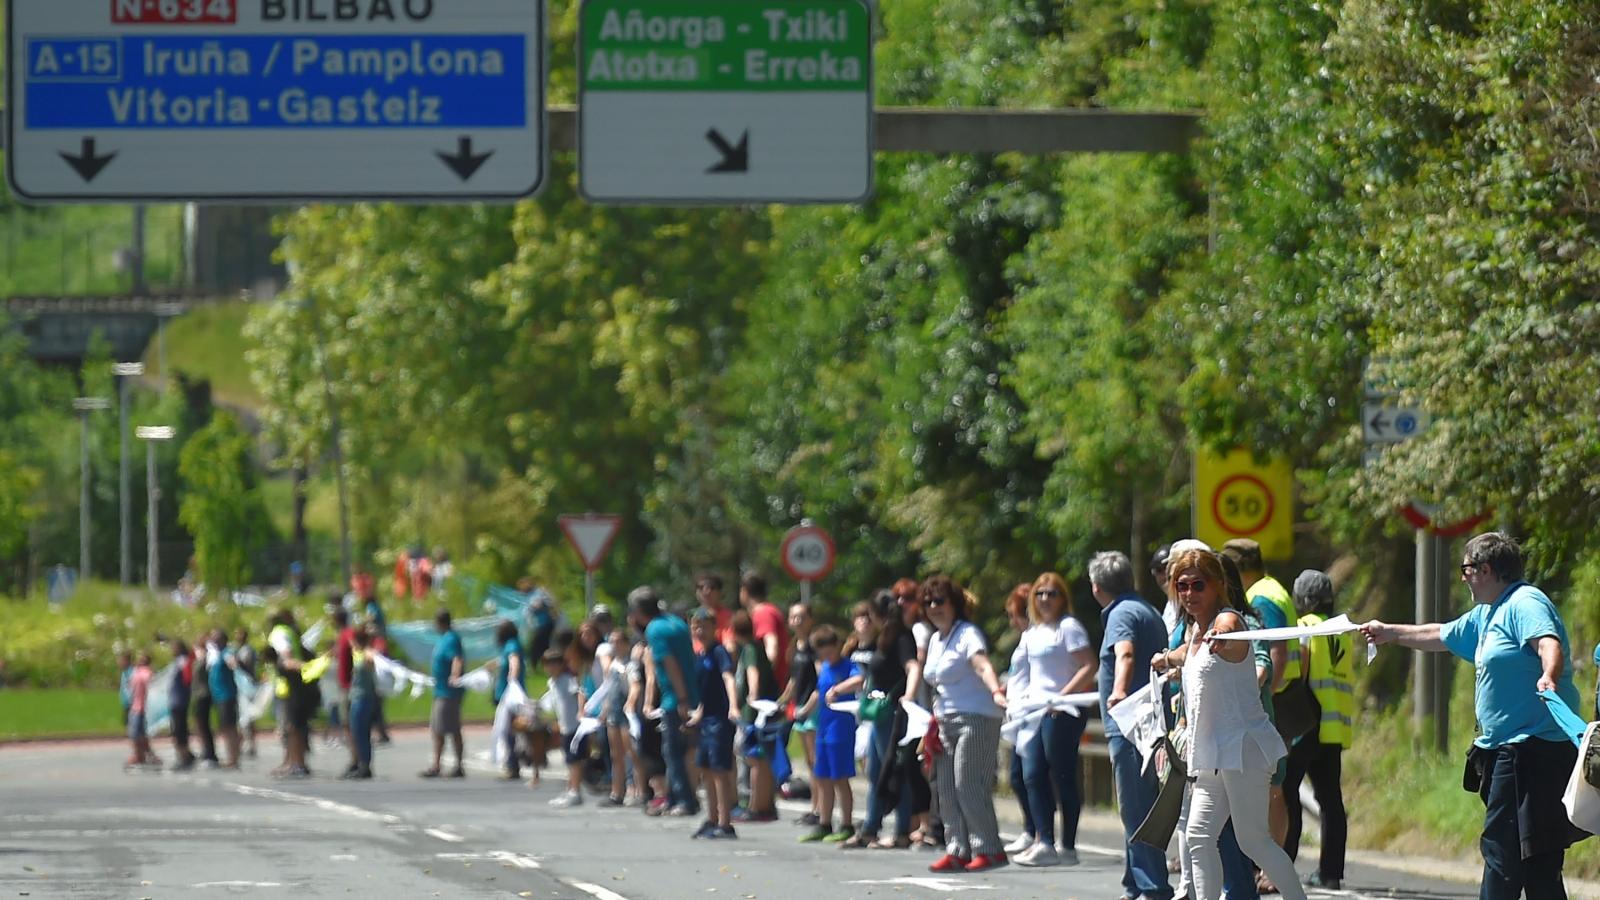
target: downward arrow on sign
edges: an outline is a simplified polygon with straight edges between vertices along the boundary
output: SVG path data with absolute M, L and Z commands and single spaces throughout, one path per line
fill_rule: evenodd
M 468 136 L 460 136 L 458 140 L 458 148 L 456 154 L 452 155 L 436 151 L 437 156 L 464 182 L 469 180 L 484 163 L 493 155 L 494 151 L 487 151 L 480 154 L 472 154 L 472 139 Z
M 80 175 L 84 182 L 91 182 L 117 155 L 116 151 L 99 157 L 96 152 L 96 139 L 86 136 L 82 141 L 79 155 L 75 156 L 63 151 L 58 154 Z

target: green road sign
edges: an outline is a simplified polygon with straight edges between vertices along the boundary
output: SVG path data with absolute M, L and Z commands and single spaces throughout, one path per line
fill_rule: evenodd
M 654 203 L 847 202 L 864 199 L 871 190 L 872 116 L 872 43 L 870 10 L 863 0 L 676 0 L 586 0 L 580 9 L 580 178 L 585 195 L 597 201 Z

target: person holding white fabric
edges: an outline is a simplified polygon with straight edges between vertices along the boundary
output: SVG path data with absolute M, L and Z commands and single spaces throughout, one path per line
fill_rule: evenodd
M 1016 862 L 1025 866 L 1077 865 L 1075 842 L 1081 809 L 1079 745 L 1086 723 L 1081 711 L 1053 709 L 1046 711 L 1033 727 L 1024 726 L 1022 746 L 1024 780 L 1037 836 L 1037 843 L 1018 854 Z M 1026 667 L 1027 699 L 1032 700 L 1090 691 L 1097 671 L 1088 633 L 1080 622 L 1070 614 L 1065 580 L 1058 573 L 1046 572 L 1034 581 L 1029 607 L 1031 626 L 1024 632 L 1019 645 L 1023 652 L 1020 664 Z M 1058 805 L 1063 817 L 1058 851 L 1054 819 Z
M 1011 647 L 1005 685 L 1008 702 L 1006 721 L 1008 725 L 1025 717 L 1026 713 L 1020 702 L 1028 695 L 1028 670 L 1022 636 L 1030 627 L 1029 612 L 1032 590 L 1032 584 L 1025 582 L 1017 585 L 1008 597 L 1006 607 L 1010 628 L 1007 634 L 1015 633 L 1015 642 Z M 1003 848 L 1009 854 L 1018 853 L 1032 847 L 1037 841 L 1037 831 L 1030 807 L 1023 768 L 1023 749 L 1018 738 L 1012 737 L 1013 748 L 1009 770 L 1009 784 L 1021 813 L 1023 830 L 1016 839 Z M 1007 637 L 1003 636 L 996 644 L 996 652 L 1003 655 Z
M 928 645 L 925 678 L 935 692 L 934 711 L 942 751 L 936 759 L 937 783 L 946 834 L 946 853 L 929 867 L 933 872 L 984 871 L 1008 864 L 1000 841 L 993 796 L 1002 717 L 1007 698 L 989 661 L 984 635 L 966 616 L 967 600 L 963 591 L 948 576 L 933 576 L 919 587 L 919 596 L 935 631 Z
M 1158 671 L 1181 665 L 1187 727 L 1183 734 L 1183 750 L 1194 785 L 1186 835 L 1196 895 L 1205 900 L 1219 900 L 1223 887 L 1222 861 L 1217 844 L 1222 831 L 1231 816 L 1240 847 L 1291 900 L 1306 897 L 1287 854 L 1272 839 L 1268 825 L 1268 792 L 1270 777 L 1287 750 L 1263 707 L 1249 642 L 1214 640 L 1214 636 L 1246 629 L 1242 615 L 1225 604 L 1224 571 L 1216 555 L 1199 549 L 1173 553 L 1169 565 L 1171 594 L 1182 604 L 1187 625 L 1184 647 L 1155 655 L 1151 666 Z

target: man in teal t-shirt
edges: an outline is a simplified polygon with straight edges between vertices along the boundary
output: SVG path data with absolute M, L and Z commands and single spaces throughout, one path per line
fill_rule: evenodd
M 1548 897 L 1565 896 L 1562 878 L 1565 848 L 1584 835 L 1568 823 L 1561 797 L 1578 751 L 1538 694 L 1550 690 L 1575 711 L 1579 702 L 1571 673 L 1571 652 L 1567 631 L 1549 597 L 1523 580 L 1524 560 L 1519 544 L 1505 534 L 1491 531 L 1468 540 L 1459 570 L 1477 606 L 1451 622 L 1408 625 L 1369 621 L 1360 630 L 1375 644 L 1395 642 L 1414 649 L 1450 652 L 1474 664 L 1476 676 L 1475 704 L 1480 733 L 1468 755 L 1467 784 L 1475 784 L 1486 809 L 1480 847 L 1484 858 L 1482 898 Z
M 687 743 L 682 729 L 685 713 L 699 705 L 698 685 L 694 676 L 696 662 L 691 635 L 685 620 L 662 611 L 659 599 L 653 588 L 642 586 L 629 593 L 628 601 L 629 622 L 637 630 L 642 631 L 654 663 L 662 713 L 659 724 L 663 745 L 663 757 L 666 764 L 671 812 L 677 815 L 698 815 L 699 807 L 694 790 L 690 783 L 687 766 Z
M 455 758 L 455 766 L 450 773 L 451 777 L 464 777 L 463 754 L 464 750 L 461 726 L 461 707 L 464 691 L 459 682 L 464 670 L 464 654 L 461 639 L 451 626 L 451 615 L 446 609 L 440 609 L 435 615 L 435 626 L 440 636 L 434 647 L 431 666 L 434 683 L 434 698 L 430 719 L 433 755 L 431 767 L 419 773 L 426 779 L 440 776 L 443 751 L 446 736 L 450 739 Z

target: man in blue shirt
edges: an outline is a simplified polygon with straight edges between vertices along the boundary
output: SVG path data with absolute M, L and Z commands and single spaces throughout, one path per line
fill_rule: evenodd
M 1571 656 L 1567 632 L 1550 598 L 1523 580 L 1524 562 L 1520 546 L 1506 534 L 1491 531 L 1468 540 L 1460 569 L 1477 606 L 1451 622 L 1408 625 L 1369 621 L 1360 630 L 1376 644 L 1393 643 L 1425 651 L 1447 651 L 1474 663 L 1476 676 L 1475 705 L 1480 732 L 1468 757 L 1467 784 L 1476 784 L 1486 810 L 1480 845 L 1485 859 L 1480 896 L 1486 900 L 1514 900 L 1525 892 L 1530 897 L 1565 897 L 1561 873 L 1566 847 L 1583 835 L 1567 822 L 1560 799 L 1578 750 L 1548 710 L 1539 692 L 1552 691 L 1574 711 L 1580 702 L 1566 660 Z
M 699 811 L 698 801 L 689 780 L 686 756 L 687 746 L 683 728 L 685 715 L 700 703 L 697 681 L 692 676 L 695 670 L 696 659 L 688 626 L 681 618 L 665 613 L 653 588 L 642 586 L 631 591 L 628 598 L 629 622 L 635 629 L 643 632 L 655 669 L 655 681 L 659 694 L 660 724 L 669 790 L 667 814 L 678 816 L 696 815 Z
M 1088 568 L 1093 595 L 1102 607 L 1103 638 L 1097 675 L 1102 715 L 1114 773 L 1118 803 L 1127 841 L 1123 878 L 1124 900 L 1143 897 L 1153 900 L 1170 900 L 1172 893 L 1163 851 L 1131 839 L 1151 811 L 1160 789 L 1154 773 L 1144 773 L 1138 748 L 1121 734 L 1108 710 L 1149 682 L 1149 660 L 1167 647 L 1167 631 L 1160 614 L 1135 591 L 1132 565 L 1126 555 L 1111 550 L 1094 555 Z
M 451 614 L 442 607 L 435 615 L 435 627 L 440 636 L 435 644 L 432 658 L 431 673 L 434 680 L 434 698 L 430 719 L 433 755 L 431 767 L 420 772 L 421 777 L 432 778 L 441 776 L 441 765 L 445 738 L 449 736 L 455 757 L 455 766 L 450 773 L 451 777 L 464 778 L 461 708 L 464 691 L 459 682 L 464 670 L 464 653 L 461 639 L 451 626 Z

